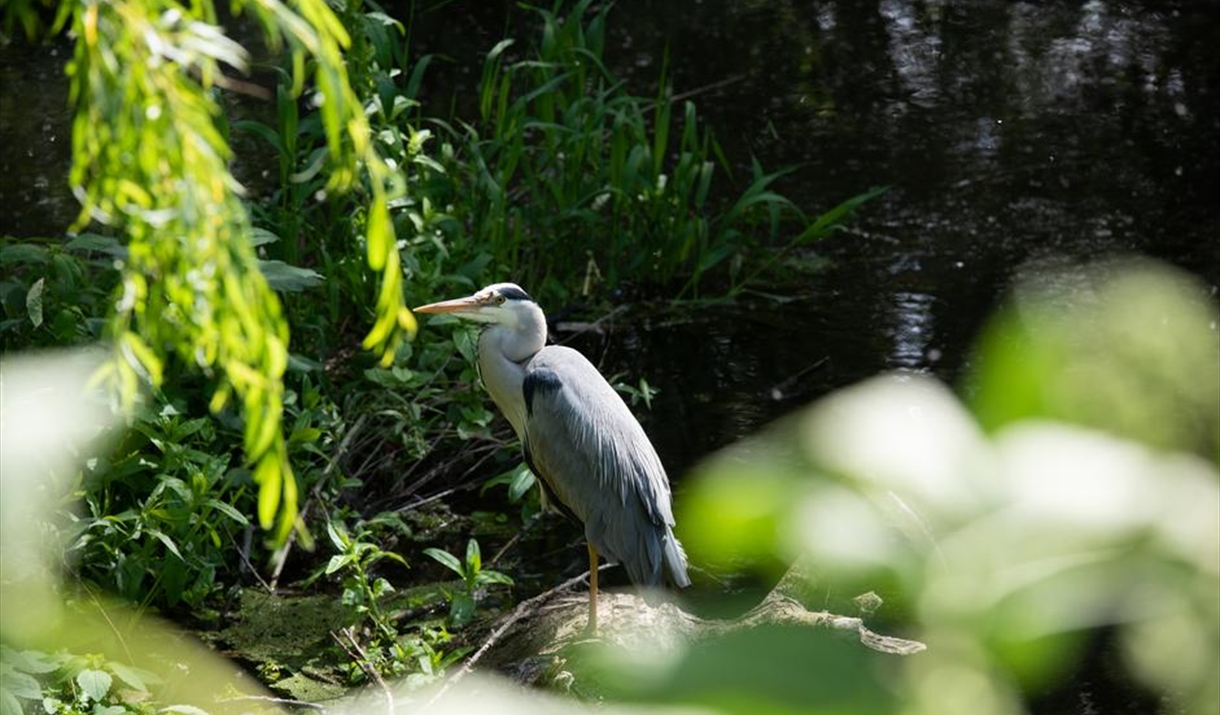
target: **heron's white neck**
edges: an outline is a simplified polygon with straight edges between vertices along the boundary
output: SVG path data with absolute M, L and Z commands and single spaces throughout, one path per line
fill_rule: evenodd
M 526 362 L 544 347 L 547 333 L 545 316 L 535 303 L 521 303 L 513 312 L 517 319 L 515 323 L 495 323 L 484 329 L 478 341 L 478 362 L 483 384 L 494 401 L 513 427 L 519 438 L 524 438 L 525 412 L 523 385 Z

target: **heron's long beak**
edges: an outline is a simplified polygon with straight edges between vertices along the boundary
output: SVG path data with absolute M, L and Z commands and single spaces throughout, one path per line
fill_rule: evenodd
M 412 312 L 419 313 L 443 314 L 456 313 L 460 314 L 477 312 L 481 305 L 474 296 L 469 296 L 461 298 L 438 302 L 414 308 Z

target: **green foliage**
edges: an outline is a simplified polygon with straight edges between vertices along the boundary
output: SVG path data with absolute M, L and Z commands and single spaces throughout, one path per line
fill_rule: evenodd
M 527 522 L 535 515 L 541 511 L 539 492 L 533 488 L 537 481 L 536 476 L 523 461 L 513 468 L 498 475 L 486 481 L 481 490 L 481 494 L 496 486 L 506 486 L 509 503 L 514 504 L 521 503 L 521 519 L 523 523 Z
M 96 340 L 100 337 L 111 293 L 117 282 L 117 274 L 111 266 L 119 254 L 110 240 L 94 234 L 82 234 L 65 243 L 56 241 L 19 243 L 6 241 L 0 248 L 0 303 L 2 307 L 0 331 L 5 346 L 40 347 L 75 345 Z
M 138 416 L 121 444 L 109 455 L 93 462 L 80 491 L 88 512 L 77 521 L 68 552 L 77 558 L 81 575 L 105 586 L 133 602 L 172 608 L 182 602 L 196 618 L 216 618 L 211 599 L 225 584 L 216 577 L 231 570 L 237 552 L 238 534 L 249 522 L 239 507 L 251 506 L 252 486 L 248 471 L 231 469 L 233 439 L 220 436 L 214 421 L 207 417 L 187 419 L 178 408 L 166 403 L 157 414 Z M 234 471 L 245 472 L 245 478 L 235 476 Z
M 338 641 L 348 656 L 347 675 L 351 684 L 358 684 L 374 677 L 406 677 L 412 687 L 421 686 L 443 675 L 445 669 L 464 655 L 468 648 L 446 648 L 451 636 L 443 626 L 427 622 L 401 623 L 398 616 L 387 610 L 388 601 L 396 592 L 387 578 L 376 574 L 376 564 L 387 559 L 407 568 L 407 561 L 395 553 L 383 550 L 375 540 L 378 529 L 385 527 L 410 532 L 397 515 L 385 514 L 361 524 L 354 536 L 337 524 L 328 524 L 328 536 L 336 552 L 315 576 L 343 576 L 341 602 L 349 610 L 351 621 Z
M 150 688 L 161 683 L 161 679 L 153 673 L 98 655 L 80 656 L 60 653 L 51 654 L 35 650 L 18 651 L 7 646 L 0 646 L 0 711 L 6 715 L 19 715 L 32 709 L 52 715 L 118 715 L 122 713 L 150 714 L 174 709 L 161 707 L 150 701 Z
M 729 168 L 711 131 L 701 124 L 694 102 L 676 103 L 664 71 L 655 98 L 634 97 L 602 62 L 609 4 L 592 11 L 592 0 L 583 0 L 563 12 L 533 7 L 543 26 L 527 60 L 509 61 L 513 40 L 500 41 L 486 56 L 480 85 L 478 121 L 437 122 L 454 148 L 440 152 L 449 183 L 434 188 L 496 265 L 543 297 L 565 297 L 579 285 L 585 295 L 601 282 L 613 287 L 630 281 L 678 291 L 679 296 L 699 294 L 706 279 L 715 278 L 721 290 L 734 294 L 775 264 L 788 249 L 820 239 L 875 192 L 860 195 L 811 223 L 792 202 L 771 188 L 784 172 L 767 173 L 756 163 L 744 192 L 721 207 L 712 183 L 717 167 Z M 795 226 L 795 237 L 784 240 L 787 227 Z
M 458 575 L 461 579 L 462 588 L 450 594 L 450 621 L 456 628 L 466 625 L 474 616 L 480 591 L 491 585 L 512 585 L 514 581 L 508 576 L 500 572 L 483 568 L 480 549 L 476 539 L 469 539 L 464 561 L 445 551 L 435 548 L 425 549 L 424 553 Z
M 276 541 L 282 542 L 296 523 L 297 486 L 280 429 L 289 333 L 277 300 L 257 266 L 248 214 L 240 201 L 242 190 L 228 170 L 229 151 L 213 86 L 226 84 L 222 66 L 245 70 L 246 52 L 215 27 L 216 11 L 211 1 L 186 6 L 161 0 L 131 0 L 105 4 L 64 4 L 60 21 L 69 23 L 78 42 L 69 68 L 75 111 L 71 181 L 83 205 L 80 224 L 95 221 L 120 227 L 127 238 L 120 293 L 108 331 L 117 352 L 109 372 L 129 410 L 134 405 L 140 381 L 160 385 L 167 356 L 175 355 L 215 379 L 210 408 L 218 412 L 234 394 L 240 400 L 245 421 L 244 450 L 260 489 L 257 517 L 265 529 L 276 523 Z M 331 171 L 327 187 L 337 191 L 353 186 L 359 169 L 368 177 L 367 261 L 382 277 L 377 319 L 364 344 L 387 355 L 414 323 L 401 301 L 401 275 L 386 203 L 402 190 L 389 168 L 371 148 L 369 130 L 361 106 L 349 84 L 341 50 L 349 41 L 346 32 L 324 1 L 303 0 L 294 13 L 276 2 L 253 2 L 249 7 L 274 46 L 286 41 L 292 58 L 293 96 L 303 92 L 306 57 L 312 58 L 314 83 Z
M 331 523 L 327 528 L 328 535 L 332 544 L 338 553 L 331 557 L 325 568 L 325 575 L 332 575 L 340 572 L 344 573 L 342 603 L 352 611 L 354 617 L 360 621 L 367 619 L 386 638 L 396 637 L 396 630 L 392 621 L 381 609 L 380 604 L 385 597 L 394 592 L 394 588 L 384 577 L 373 577 L 372 566 L 384 559 L 390 559 L 406 567 L 407 563 L 400 555 L 382 550 L 377 544 L 362 540 L 359 534 L 355 539 L 340 526 Z
M 660 392 L 659 388 L 649 384 L 645 378 L 641 377 L 637 385 L 633 385 L 622 382 L 618 382 L 614 385 L 616 390 L 625 395 L 633 406 L 638 406 L 642 405 L 645 409 L 651 410 L 653 398 Z

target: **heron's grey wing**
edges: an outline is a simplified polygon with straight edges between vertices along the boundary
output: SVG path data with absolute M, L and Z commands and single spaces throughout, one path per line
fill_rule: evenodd
M 623 563 L 634 583 L 653 586 L 660 585 L 665 577 L 682 586 L 688 585 L 685 556 L 671 529 L 674 524 L 669 486 L 662 464 L 648 438 L 619 395 L 583 355 L 566 347 L 551 346 L 543 349 L 528 363 L 523 388 L 526 412 L 524 445 L 527 459 L 553 496 L 585 524 L 586 537 L 609 558 Z

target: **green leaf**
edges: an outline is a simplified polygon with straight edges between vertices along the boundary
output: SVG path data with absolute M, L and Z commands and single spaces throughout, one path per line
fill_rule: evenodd
M 251 246 L 256 247 L 280 241 L 279 236 L 272 232 L 264 228 L 253 228 L 251 231 Z
M 251 120 L 239 120 L 232 122 L 231 126 L 237 130 L 246 131 L 261 138 L 276 150 L 280 156 L 289 156 L 282 139 L 276 130 L 265 124 Z
M 259 260 L 259 266 L 270 287 L 275 290 L 285 292 L 297 292 L 320 285 L 324 282 L 324 277 L 314 270 L 293 266 L 278 260 Z
M 0 688 L 0 715 L 24 715 L 20 702 L 16 698 L 7 688 Z
M 455 627 L 460 627 L 470 622 L 474 615 L 476 608 L 475 600 L 469 594 L 463 593 L 459 593 L 454 596 L 451 603 L 450 616 L 452 623 Z
M 155 529 L 148 529 L 148 533 L 163 543 L 169 551 L 170 551 L 181 560 L 184 560 L 174 540 L 159 530 Z
M 453 340 L 456 347 L 463 358 L 469 362 L 473 362 L 476 360 L 478 331 L 474 330 L 459 330 L 453 334 Z
M 26 307 L 29 318 L 34 327 L 39 327 L 43 322 L 43 293 L 45 278 L 40 278 L 31 287 L 26 295 Z
M 258 513 L 261 527 L 268 530 L 274 522 L 280 504 L 282 481 L 282 475 L 279 463 L 274 459 L 266 456 L 259 461 L 255 469 L 254 478 L 259 487 L 258 504 Z
M 110 689 L 113 681 L 109 673 L 95 669 L 87 669 L 80 672 L 76 677 L 75 681 L 85 696 L 94 701 L 100 701 L 106 696 Z
M 48 260 L 47 250 L 43 246 L 26 243 L 0 246 L 0 267 L 14 264 L 45 264 Z
M 25 673 L 36 674 L 43 674 L 53 672 L 58 669 L 59 665 L 52 661 L 49 655 L 40 651 L 34 650 L 16 651 L 5 647 L 0 657 L 15 670 Z
M 477 575 L 481 569 L 481 552 L 477 541 L 473 538 L 468 541 L 466 556 L 466 575 Z
M 328 536 L 337 550 L 344 552 L 349 551 L 351 544 L 351 539 L 341 527 L 337 527 L 333 522 L 327 524 L 327 530 Z
M 517 503 L 523 496 L 536 482 L 536 476 L 523 464 L 518 467 L 509 485 L 508 495 L 511 503 Z
M 394 587 L 384 578 L 377 578 L 374 582 L 372 588 L 372 593 L 375 598 L 379 598 L 395 592 Z
M 375 198 L 370 205 L 367 226 L 367 261 L 370 268 L 375 271 L 381 271 L 386 265 L 388 254 L 392 250 L 396 250 L 393 241 L 394 232 L 389 216 L 388 209 L 384 198 Z
M 333 574 L 346 566 L 354 560 L 350 554 L 339 554 L 331 557 L 324 572 L 328 575 Z
M 65 250 L 88 252 L 98 252 L 117 257 L 125 257 L 127 252 L 126 247 L 121 244 L 117 238 L 91 233 L 82 233 L 74 238 L 64 245 Z
M 248 525 L 249 521 L 247 517 L 231 505 L 225 503 L 213 498 L 209 498 L 205 503 L 209 506 L 221 512 L 242 526 Z
M 465 578 L 465 573 L 463 570 L 462 565 L 458 558 L 447 552 L 436 548 L 429 548 L 424 550 L 424 553 L 456 573 L 459 577 Z
M 14 696 L 26 699 L 39 699 L 43 697 L 42 689 L 37 679 L 26 673 L 9 670 L 5 670 L 0 678 L 0 687 L 5 692 L 10 693 Z
M 480 571 L 475 578 L 476 585 L 500 584 L 510 586 L 514 584 L 513 579 L 506 574 L 493 570 L 488 569 Z
M 155 674 L 145 670 L 114 661 L 109 661 L 108 666 L 115 676 L 133 689 L 146 692 L 149 685 L 162 682 L 160 677 Z

